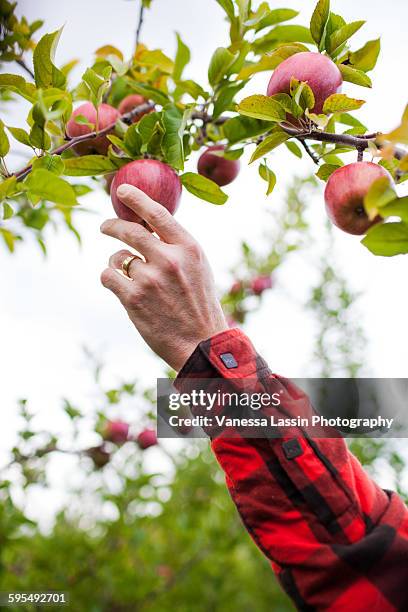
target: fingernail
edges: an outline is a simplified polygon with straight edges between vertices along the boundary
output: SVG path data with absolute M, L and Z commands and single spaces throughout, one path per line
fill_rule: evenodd
M 100 228 L 100 232 L 103 233 L 104 233 L 108 225 L 108 221 L 104 221 L 101 225 Z
M 127 184 L 123 184 L 118 187 L 117 192 L 118 197 L 126 197 L 131 195 L 133 191 L 134 188 L 131 185 Z

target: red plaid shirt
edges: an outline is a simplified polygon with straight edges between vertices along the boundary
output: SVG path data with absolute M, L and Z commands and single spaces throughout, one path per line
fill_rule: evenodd
M 312 439 L 304 435 L 295 438 L 295 453 L 288 452 L 287 440 L 231 438 L 222 435 L 212 439 L 212 448 L 226 476 L 226 483 L 245 526 L 257 545 L 270 561 L 282 586 L 299 610 L 364 611 L 376 612 L 408 611 L 408 509 L 395 493 L 382 490 L 369 478 L 356 458 L 349 452 L 343 439 Z M 177 378 L 177 387 L 187 389 L 190 378 L 257 379 L 261 389 L 269 393 L 278 379 L 290 396 L 299 400 L 299 390 L 290 383 L 272 374 L 247 337 L 239 329 L 232 329 L 201 343 L 187 362 Z M 220 355 L 231 354 L 236 362 L 225 364 Z

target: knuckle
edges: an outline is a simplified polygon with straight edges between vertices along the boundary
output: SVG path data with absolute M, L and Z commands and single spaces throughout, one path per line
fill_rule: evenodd
M 179 258 L 174 254 L 167 253 L 163 259 L 163 264 L 165 272 L 171 275 L 178 275 L 181 270 L 181 264 Z
M 191 258 L 192 258 L 196 260 L 201 260 L 203 255 L 202 249 L 198 243 L 194 241 L 190 241 L 187 245 L 185 249 L 187 255 Z
M 110 287 L 112 283 L 112 270 L 108 268 L 106 268 L 101 274 L 100 278 L 102 285 L 106 287 Z
M 109 261 L 109 265 L 112 266 L 120 266 L 125 258 L 130 255 L 130 252 L 124 249 L 122 249 L 110 256 Z

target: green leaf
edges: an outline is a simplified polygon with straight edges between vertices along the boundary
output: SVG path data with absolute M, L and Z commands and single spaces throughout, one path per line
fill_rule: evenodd
M 330 12 L 330 0 L 319 0 L 316 6 L 313 14 L 311 19 L 310 28 L 311 34 L 314 40 L 319 47 L 324 35 Z
M 47 155 L 35 159 L 32 165 L 33 170 L 41 168 L 45 169 L 53 173 L 53 174 L 60 175 L 64 173 L 64 162 L 59 155 L 51 155 L 47 154 Z
M 364 199 L 364 207 L 370 219 L 374 219 L 377 215 L 381 207 L 385 206 L 397 198 L 396 193 L 391 186 L 390 179 L 387 177 L 382 177 L 374 181 Z
M 9 139 L 8 138 L 4 128 L 4 123 L 0 119 L 0 158 L 5 157 L 8 153 L 10 149 Z
M 30 138 L 29 140 L 29 135 L 24 129 L 20 128 L 13 127 L 7 126 L 8 131 L 9 131 L 16 140 L 22 144 L 26 145 L 31 147 Z
M 45 169 L 41 169 L 34 170 L 28 175 L 24 182 L 25 187 L 32 193 L 38 196 L 42 199 L 46 200 L 67 206 L 72 206 L 76 205 L 76 195 L 71 185 L 53 173 Z
M 165 131 L 163 137 L 162 146 L 166 162 L 178 170 L 184 170 L 184 159 L 183 136 L 187 120 L 190 114 L 190 111 L 186 111 L 184 115 L 174 106 L 168 106 L 163 111 L 163 116 L 162 120 Z
M 285 142 L 285 144 L 289 151 L 297 157 L 300 158 L 304 157 L 303 156 L 302 150 L 300 148 L 296 143 L 292 141 L 287 141 L 289 142 Z
M 102 72 L 102 74 L 100 74 L 93 69 L 92 68 L 88 68 L 83 75 L 82 79 L 88 87 L 91 94 L 91 99 L 95 107 L 98 107 L 102 101 L 104 95 L 107 91 L 110 85 L 110 79 L 112 71 L 111 66 L 107 66 Z
M 267 166 L 266 162 L 265 162 L 259 166 L 259 174 L 263 180 L 265 180 L 268 184 L 266 195 L 270 195 L 273 191 L 275 187 L 276 183 L 276 176 L 274 172 Z
M 177 51 L 174 66 L 173 75 L 173 79 L 176 81 L 180 80 L 185 66 L 189 63 L 191 55 L 189 49 L 182 40 L 179 34 L 176 32 L 177 42 Z
M 237 111 L 242 115 L 267 121 L 279 122 L 285 120 L 286 116 L 285 111 L 279 103 L 268 96 L 260 95 L 253 95 L 243 99 L 237 107 Z
M 360 121 L 354 116 L 347 113 L 341 113 L 337 118 L 338 121 L 343 124 L 348 126 L 362 128 L 365 132 L 367 131 L 367 127 Z
M 327 181 L 333 172 L 339 168 L 339 166 L 338 165 L 330 164 L 323 164 L 319 169 L 316 175 L 318 178 L 324 181 Z
M 174 99 L 179 100 L 183 94 L 187 94 L 191 96 L 196 101 L 200 96 L 206 99 L 210 96 L 199 84 L 192 80 L 185 80 L 183 81 L 176 81 L 176 90 L 174 94 Z
M 339 64 L 338 66 L 342 74 L 343 80 L 349 82 L 365 87 L 371 88 L 373 84 L 369 76 L 362 71 L 345 64 Z
M 249 17 L 249 13 L 251 2 L 251 0 L 235 0 L 235 4 L 236 3 L 238 7 L 239 17 L 240 22 L 243 24 L 247 21 Z
M 222 47 L 218 47 L 214 53 L 211 59 L 208 71 L 208 77 L 209 83 L 213 86 L 217 85 L 224 77 L 237 58 L 237 55 L 231 53 L 228 49 Z
M 290 85 L 290 92 L 297 106 L 304 111 L 307 109 L 312 109 L 315 105 L 315 97 L 313 91 L 309 85 L 305 82 L 300 82 L 296 79 L 292 77 Z
M 139 127 L 138 124 L 132 124 L 126 132 L 124 140 L 124 145 L 131 155 L 132 156 L 136 156 L 140 155 L 143 142 L 142 138 L 138 130 Z
M 42 126 L 36 123 L 35 122 L 31 129 L 29 139 L 30 137 L 30 142 L 32 146 L 38 149 L 43 150 L 48 150 L 51 146 L 51 140 L 49 136 Z
M 66 76 L 54 64 L 55 51 L 62 31 L 62 28 L 53 33 L 44 35 L 37 44 L 33 54 L 33 59 L 36 87 L 43 88 L 53 87 L 62 88 L 66 85 Z
M 375 68 L 379 55 L 381 49 L 381 45 L 380 38 L 372 41 L 367 42 L 362 48 L 355 52 L 350 53 L 349 60 L 353 66 L 355 68 L 365 72 L 371 71 Z
M 248 63 L 242 68 L 237 77 L 237 79 L 246 79 L 252 75 L 259 72 L 272 70 L 274 69 L 287 58 L 297 53 L 310 51 L 307 47 L 301 44 L 293 44 L 291 45 L 284 45 L 275 50 L 272 54 L 263 56 L 259 61 L 252 63 Z
M 277 131 L 266 137 L 256 148 L 250 159 L 250 163 L 264 156 L 271 151 L 283 143 L 291 137 L 288 134 L 282 130 L 277 130 Z
M 270 129 L 270 123 L 264 121 L 253 119 L 243 116 L 238 116 L 228 120 L 222 127 L 223 132 L 229 143 L 233 144 L 253 137 L 264 133 Z
M 268 14 L 270 10 L 267 2 L 262 2 L 259 6 L 256 11 L 251 11 L 249 17 L 243 24 L 246 28 L 251 29 L 255 28 Z
M 137 83 L 132 79 L 126 79 L 126 81 L 130 87 L 130 88 L 146 98 L 147 99 L 157 103 L 158 104 L 164 106 L 170 102 L 169 96 L 165 93 L 153 87 L 142 84 Z
M 396 198 L 389 203 L 381 207 L 379 211 L 380 215 L 384 218 L 391 217 L 400 217 L 401 220 L 408 223 L 408 196 L 400 198 Z
M 16 192 L 17 180 L 15 176 L 12 176 L 0 182 L 0 202 L 2 201 L 9 196 L 14 194 Z
M 283 22 L 288 21 L 294 18 L 300 13 L 296 10 L 283 8 L 284 9 L 273 9 L 258 23 L 255 31 L 257 32 L 264 28 L 272 26 Z
M 160 50 L 158 49 L 156 50 L 146 50 L 139 54 L 138 53 L 137 61 L 139 65 L 145 66 L 151 68 L 156 68 L 165 73 L 169 75 L 173 73 L 174 69 L 174 62 Z
M 12 207 L 6 202 L 3 202 L 3 220 L 7 220 L 13 216 L 14 215 L 14 211 Z
M 37 91 L 35 85 L 30 83 L 27 83 L 24 78 L 18 75 L 10 74 L 0 74 L 0 89 L 6 89 L 11 91 L 20 95 L 32 103 L 36 100 L 36 93 Z
M 137 126 L 137 130 L 142 138 L 142 144 L 147 145 L 151 140 L 155 132 L 157 132 L 158 127 L 160 127 L 164 133 L 164 128 L 161 127 L 162 113 L 156 112 L 146 115 L 138 122 Z
M 331 36 L 329 40 L 329 51 L 333 56 L 337 52 L 342 45 L 359 30 L 366 22 L 359 20 L 345 25 L 340 28 L 334 32 Z
M 63 160 L 65 164 L 64 174 L 67 176 L 95 176 L 115 171 L 117 170 L 117 165 L 107 157 L 100 155 L 87 155 L 89 156 L 76 157 Z
M 218 118 L 224 111 L 228 110 L 232 103 L 237 93 L 246 85 L 247 81 L 243 81 L 238 83 L 230 83 L 223 85 L 217 93 L 214 106 L 213 115 L 214 119 Z
M 199 198 L 214 204 L 221 205 L 227 201 L 228 197 L 220 188 L 216 183 L 209 179 L 196 173 L 189 172 L 180 176 L 181 182 L 188 191 Z
M 334 94 L 328 97 L 324 103 L 323 110 L 323 114 L 337 113 L 341 113 L 356 110 L 360 108 L 366 102 L 363 100 L 361 100 L 350 98 L 344 94 Z
M 311 44 L 314 42 L 311 36 L 309 28 L 297 25 L 280 25 L 275 28 L 265 36 L 254 41 L 252 47 L 254 52 L 257 53 L 267 52 L 276 47 L 281 43 L 289 43 L 293 42 L 298 43 L 307 43 Z
M 240 158 L 243 154 L 245 149 L 241 148 L 239 149 L 233 149 L 225 150 L 223 154 L 223 158 L 230 160 L 236 160 Z
M 15 243 L 18 238 L 17 236 L 10 231 L 2 227 L 0 227 L 0 234 L 1 234 L 8 249 L 11 253 L 14 252 L 15 247 Z
M 403 222 L 395 222 L 376 225 L 369 230 L 362 243 L 365 247 L 375 255 L 380 256 L 392 256 L 408 253 L 408 224 Z
M 229 19 L 231 21 L 233 20 L 235 15 L 234 10 L 234 6 L 232 0 L 216 0 L 217 3 L 223 8 Z

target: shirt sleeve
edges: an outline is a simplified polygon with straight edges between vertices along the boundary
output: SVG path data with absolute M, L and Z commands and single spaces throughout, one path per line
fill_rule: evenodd
M 342 438 L 312 438 L 293 428 L 289 437 L 268 439 L 218 436 L 209 431 L 212 448 L 221 467 L 225 473 L 227 486 L 243 522 L 253 540 L 270 561 L 282 586 L 300 610 L 332 610 L 375 611 L 408 610 L 408 510 L 397 494 L 383 490 L 371 480 L 358 461 L 349 451 Z M 286 389 L 288 399 L 310 407 L 309 399 L 290 382 L 273 374 L 243 332 L 236 328 L 217 335 L 199 345 L 177 377 L 176 386 L 181 390 L 191 390 L 192 380 L 196 387 L 200 378 L 235 379 L 256 378 L 260 387 L 267 392 L 274 391 L 277 380 Z

